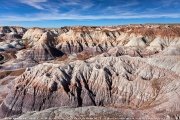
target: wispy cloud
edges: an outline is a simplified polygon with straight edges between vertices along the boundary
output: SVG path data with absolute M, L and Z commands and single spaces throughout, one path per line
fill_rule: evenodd
M 47 0 L 19 0 L 19 2 L 24 4 L 28 5 L 37 9 L 43 10 L 45 8 L 42 6 L 42 2 L 43 3 L 47 2 Z
M 92 7 L 93 6 L 94 6 L 93 2 L 90 0 L 60 0 L 58 6 L 63 7 L 78 7 L 83 10 L 84 9 L 88 9 Z
M 161 13 L 163 14 L 130 14 L 129 12 L 129 15 L 124 14 L 120 15 L 97 15 L 99 16 L 93 15 L 88 15 L 72 14 L 62 14 L 57 13 L 53 14 L 38 14 L 22 16 L 13 16 L 15 15 L 9 16 L 0 16 L 2 21 L 33 21 L 50 20 L 92 20 L 109 19 L 133 19 L 138 18 L 136 19 L 141 18 L 180 18 L 180 14 L 178 13 L 173 13 L 175 14 L 170 13 L 165 14 Z
M 60 0 L 61 4 L 64 5 L 79 5 L 81 1 L 77 0 Z
M 137 1 L 133 1 L 129 3 L 124 3 L 124 4 L 120 6 L 122 7 L 130 7 L 134 6 L 139 5 L 139 2 Z
M 17 1 L 21 3 L 35 8 L 36 9 L 43 10 L 47 12 L 57 12 L 61 11 L 61 8 L 67 8 L 69 7 L 71 9 L 78 8 L 82 10 L 88 9 L 92 7 L 94 5 L 91 0 L 85 0 L 87 1 L 79 0 L 59 0 L 55 1 L 45 0 L 19 0 Z
M 106 0 L 109 2 L 104 3 L 103 0 L 99 0 L 95 1 L 91 0 L 56 0 L 56 2 L 50 2 L 50 0 L 18 0 L 19 2 L 35 8 L 41 10 L 38 12 L 31 13 L 17 14 L 19 13 L 13 14 L 2 14 L 0 15 L 1 21 L 32 21 L 53 20 L 90 20 L 111 19 L 128 19 L 149 18 L 180 18 L 180 14 L 178 11 L 172 12 L 168 12 L 158 11 L 162 9 L 161 8 L 160 5 L 146 8 L 140 1 L 141 0 L 125 0 L 127 1 L 121 0 Z M 168 4 L 174 4 L 174 1 L 178 2 L 177 1 L 179 0 L 169 0 L 169 3 L 165 3 L 161 0 L 161 4 L 165 5 Z
M 175 6 L 180 5 L 180 1 L 178 0 L 160 0 L 160 4 L 164 7 L 166 7 L 173 6 L 171 7 Z

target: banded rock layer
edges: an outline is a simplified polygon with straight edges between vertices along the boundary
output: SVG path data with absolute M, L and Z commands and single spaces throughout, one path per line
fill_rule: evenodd
M 128 26 L 102 27 L 64 27 L 55 29 L 53 28 L 31 28 L 27 30 L 18 28 L 14 31 L 14 27 L 1 27 L 2 34 L 8 34 L 13 31 L 22 37 L 16 38 L 17 37 L 8 40 L 5 36 L 1 37 L 0 50 L 0 57 L 1 61 L 0 72 L 0 82 L 1 86 L 0 97 L 0 117 L 14 117 L 18 119 L 25 118 L 32 118 L 47 117 L 51 119 L 60 117 L 71 118 L 82 115 L 89 117 L 105 115 L 103 111 L 112 111 L 112 117 L 123 117 L 136 119 L 143 118 L 150 118 L 154 119 L 165 118 L 179 118 L 180 112 L 179 94 L 180 90 L 179 86 L 180 74 L 180 25 L 130 25 Z M 66 112 L 66 110 L 72 111 L 72 113 Z
M 176 72 L 172 71 L 164 65 L 164 68 L 156 66 L 150 63 L 142 58 L 125 56 L 115 57 L 110 56 L 102 57 L 98 56 L 85 61 L 78 61 L 72 62 L 66 65 L 62 64 L 61 65 L 57 64 L 47 63 L 41 64 L 31 68 L 26 69 L 26 71 L 20 76 L 16 78 L 14 82 L 15 82 L 6 98 L 3 102 L 1 106 L 1 118 L 4 115 L 9 116 L 9 115 L 26 113 L 28 111 L 41 110 L 53 107 L 70 106 L 70 107 L 91 106 L 109 106 L 117 108 L 136 109 L 134 110 L 152 109 L 157 112 L 160 111 L 164 111 L 164 113 L 169 114 L 172 112 L 178 112 L 180 108 L 179 107 L 179 103 L 175 102 L 179 100 L 178 94 L 180 91 L 179 87 L 180 81 L 179 83 L 180 76 Z M 159 60 L 164 61 L 164 57 Z M 180 65 L 177 63 L 178 67 Z
M 22 27 L 15 27 L 17 26 L 11 27 L 7 26 L 3 26 L 1 27 L 0 28 L 0 38 L 1 42 L 3 40 L 8 40 L 21 39 L 24 34 L 26 31 L 26 29 Z
M 19 59 L 24 59 L 28 58 L 33 60 L 40 61 L 51 60 L 55 58 L 55 57 L 59 57 L 63 56 L 64 53 L 54 47 L 54 34 L 50 32 L 44 32 L 46 33 L 42 33 L 42 35 L 40 39 L 38 41 L 32 48 L 27 50 L 23 50 L 23 54 L 17 56 L 21 58 L 17 58 Z
M 30 29 L 24 34 L 23 39 L 28 40 L 28 45 L 33 48 L 36 48 L 32 50 L 34 51 L 45 51 L 43 50 L 36 49 L 37 44 L 43 43 L 64 53 L 65 54 L 69 54 L 78 53 L 88 49 L 88 50 L 100 53 L 107 51 L 112 48 L 120 46 L 118 47 L 124 46 L 129 47 L 142 48 L 148 50 L 149 52 L 160 51 L 161 51 L 168 47 L 175 46 L 175 47 L 180 45 L 180 29 L 179 25 L 171 25 L 167 26 L 163 25 L 159 25 L 155 26 L 151 25 L 147 25 L 137 26 L 133 25 L 132 26 L 128 26 L 106 27 L 65 27 L 58 29 L 48 29 L 34 28 Z M 44 33 L 49 35 L 49 37 L 44 37 Z M 38 57 L 39 56 L 44 56 L 42 52 L 42 55 L 34 55 Z M 45 48 L 41 48 L 39 49 L 43 49 Z M 28 54 L 28 52 L 26 53 L 24 54 Z

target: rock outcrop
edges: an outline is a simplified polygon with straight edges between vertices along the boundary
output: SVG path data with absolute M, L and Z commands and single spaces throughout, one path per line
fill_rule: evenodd
M 11 42 L 0 42 L 0 52 L 5 51 L 13 51 L 14 49 L 14 51 L 22 49 L 25 47 L 22 40 L 15 40 Z
M 26 29 L 22 27 L 14 27 L 16 26 L 12 27 L 6 26 L 4 27 L 0 27 L 0 52 L 3 51 L 7 51 L 12 50 L 10 51 L 18 50 L 24 48 L 23 42 L 22 39 L 21 41 L 22 37 L 26 31 Z
M 15 27 L 17 26 L 12 27 L 6 26 L 2 26 L 4 27 L 0 27 L 0 38 L 1 42 L 3 40 L 7 41 L 5 40 L 10 40 L 21 39 L 25 32 L 26 32 L 26 28 L 20 27 Z
M 21 59 L 30 59 L 38 61 L 52 60 L 53 59 L 56 57 L 59 57 L 64 55 L 64 53 L 57 49 L 55 47 L 54 33 L 50 32 L 44 32 L 46 33 L 42 33 L 42 35 L 35 44 L 30 50 L 23 50 L 23 55 L 20 56 Z M 38 32 L 35 28 L 35 33 Z M 41 33 L 42 31 L 40 30 L 39 32 Z M 31 41 L 30 44 L 33 44 Z M 28 33 L 29 32 L 25 33 L 28 34 Z M 40 35 L 39 33 L 38 35 Z
M 16 120 L 23 119 L 29 120 L 34 119 L 36 120 L 41 119 L 51 119 L 49 120 L 56 119 L 69 119 L 67 120 L 76 119 L 92 119 L 97 120 L 102 119 L 100 120 L 115 119 L 142 119 L 142 115 L 143 117 L 143 119 L 149 119 L 149 118 L 153 119 L 157 119 L 157 116 L 152 113 L 151 112 L 151 116 L 148 116 L 149 114 L 147 116 L 146 112 L 129 110 L 124 110 L 112 108 L 103 107 L 89 106 L 90 107 L 73 108 L 67 107 L 63 107 L 57 108 L 57 107 L 41 111 L 42 112 L 35 112 L 35 111 L 27 113 L 17 118 L 11 118 L 13 117 L 5 118 L 5 120 L 8 119 Z M 169 118 L 169 115 L 168 117 L 164 117 L 161 118 Z M 160 113 L 159 117 L 161 115 Z
M 53 35 L 54 41 L 54 47 L 58 49 L 67 54 L 77 53 L 82 51 L 88 48 L 94 49 L 95 51 L 102 52 L 106 51 L 111 48 L 115 46 L 123 46 L 132 47 L 145 48 L 151 50 L 155 50 L 160 51 L 169 46 L 178 45 L 180 45 L 179 38 L 180 40 L 180 29 L 179 25 L 172 25 L 168 26 L 160 25 L 155 26 L 151 25 L 147 25 L 137 26 L 133 25 L 132 26 L 128 26 L 106 27 L 71 27 L 56 29 L 50 29 L 52 30 L 46 29 L 34 28 L 27 31 L 23 37 L 23 39 L 27 39 L 30 40 L 30 45 L 32 46 L 39 42 L 44 32 L 50 31 Z
M 175 119 L 180 117 L 180 99 L 179 95 L 180 89 L 180 29 L 180 25 L 129 25 L 127 26 L 99 27 L 87 27 L 83 26 L 79 27 L 45 28 L 31 28 L 27 30 L 23 28 L 5 27 L 0 27 L 1 34 L 0 53 L 0 84 L 1 88 L 0 95 L 0 118 L 6 117 L 14 119 L 20 119 L 25 118 L 29 119 L 36 118 L 46 119 L 47 118 L 51 119 L 62 118 L 66 119 L 77 117 L 79 120 L 81 116 L 87 117 L 97 117 L 106 118 L 104 117 L 138 119 L 144 118 L 161 119 Z M 7 37 L 11 32 L 15 33 L 22 37 Z
M 124 108 L 138 110 L 149 109 L 151 108 L 158 112 L 159 111 L 168 110 L 172 112 L 178 112 L 179 108 L 179 103 L 174 102 L 179 100 L 178 93 L 180 91 L 179 87 L 180 83 L 179 81 L 180 77 L 176 72 L 172 71 L 165 66 L 164 68 L 154 64 L 153 65 L 149 64 L 149 61 L 144 61 L 144 58 L 123 56 L 118 57 L 114 57 L 110 56 L 102 57 L 98 56 L 85 61 L 78 61 L 72 62 L 66 65 L 62 64 L 61 65 L 57 64 L 47 63 L 41 64 L 31 68 L 27 68 L 25 72 L 20 76 L 16 78 L 14 86 L 11 87 L 11 90 L 3 102 L 1 106 L 1 117 L 5 117 L 3 115 L 9 116 L 9 115 L 26 113 L 28 111 L 37 110 L 41 110 L 53 107 L 70 106 L 70 107 L 93 106 L 109 106 L 117 108 Z M 165 59 L 160 60 L 162 63 Z M 176 62 L 177 66 L 180 65 Z

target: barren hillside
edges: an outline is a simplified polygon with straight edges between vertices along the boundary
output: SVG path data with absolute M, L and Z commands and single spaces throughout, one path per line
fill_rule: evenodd
M 48 28 L 31 28 L 27 29 L 19 27 L 0 27 L 0 89 L 0 118 L 8 118 L 17 119 L 25 118 L 29 119 L 34 118 L 48 118 L 50 119 L 63 118 L 70 119 L 68 118 L 95 117 L 100 117 L 104 119 L 108 117 L 113 118 L 121 118 L 138 119 L 143 118 L 161 119 L 175 119 L 179 118 L 180 104 L 180 96 L 179 98 L 180 86 L 180 25 L 154 25 L 147 24 L 143 25 L 134 25 L 95 27 L 78 26 L 76 27 Z

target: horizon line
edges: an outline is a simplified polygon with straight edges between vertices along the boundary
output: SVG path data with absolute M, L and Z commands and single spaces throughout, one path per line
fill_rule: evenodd
M 56 27 L 52 27 L 46 26 L 48 27 L 33 26 L 29 27 L 31 26 L 27 27 L 29 26 L 19 25 L 0 25 L 0 27 L 16 27 L 31 28 L 56 28 L 71 27 L 110 27 L 121 26 L 136 25 L 180 25 L 180 23 L 176 22 L 172 23 L 133 23 L 125 24 L 127 23 L 123 24 L 111 25 L 67 25 Z

